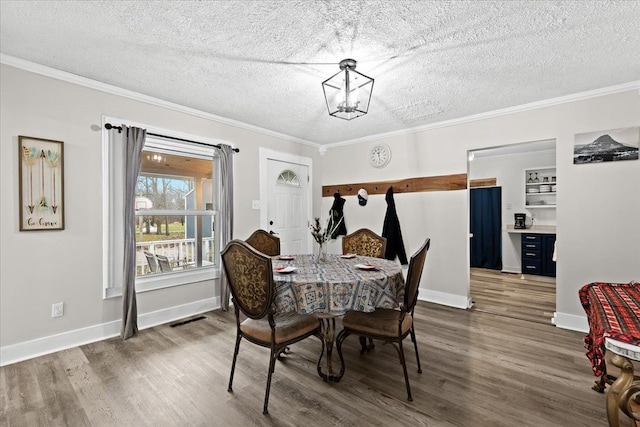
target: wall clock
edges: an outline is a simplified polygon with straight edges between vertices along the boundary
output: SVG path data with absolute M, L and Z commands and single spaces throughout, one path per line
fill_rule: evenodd
M 385 144 L 381 144 L 373 147 L 370 152 L 369 159 L 372 166 L 380 168 L 386 166 L 389 162 L 391 158 L 391 151 L 389 146 Z

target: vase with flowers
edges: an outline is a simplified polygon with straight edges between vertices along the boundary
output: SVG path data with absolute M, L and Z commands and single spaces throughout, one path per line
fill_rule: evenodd
M 310 227 L 311 233 L 318 245 L 317 261 L 322 262 L 326 261 L 327 246 L 327 242 L 332 239 L 332 237 L 342 221 L 342 217 L 336 218 L 332 214 L 327 221 L 327 225 L 323 230 L 320 218 L 315 218 L 313 223 Z

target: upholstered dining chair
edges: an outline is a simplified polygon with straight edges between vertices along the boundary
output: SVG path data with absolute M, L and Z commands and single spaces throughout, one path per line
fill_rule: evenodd
M 418 373 L 422 372 L 420 362 L 413 320 L 413 314 L 418 295 L 419 286 L 428 250 L 430 246 L 430 239 L 426 239 L 420 249 L 411 257 L 405 287 L 404 301 L 400 305 L 399 309 L 377 308 L 374 312 L 370 313 L 355 311 L 349 311 L 343 318 L 343 329 L 338 335 L 336 340 L 338 353 L 343 363 L 342 344 L 349 335 L 354 334 L 365 337 L 381 340 L 394 346 L 398 352 L 403 369 L 409 402 L 412 398 L 404 353 L 402 342 L 406 336 L 410 335 L 414 345 L 417 361 Z
M 378 235 L 369 229 L 362 228 L 342 238 L 342 250 L 344 254 L 351 253 L 358 255 L 383 258 L 385 253 L 387 240 L 386 238 Z
M 276 236 L 267 232 L 266 230 L 258 229 L 252 233 L 246 241 L 250 246 L 265 254 L 269 256 L 273 256 L 280 255 L 280 239 Z
M 380 258 L 384 258 L 387 239 L 366 228 L 362 228 L 342 238 L 342 254 L 352 254 Z M 369 345 L 364 337 L 360 337 L 361 353 L 372 350 L 375 346 L 372 339 L 369 339 Z
M 222 252 L 222 261 L 231 291 L 237 326 L 237 335 L 228 389 L 231 393 L 235 369 L 240 343 L 243 337 L 250 342 L 270 349 L 270 361 L 263 410 L 263 414 L 268 414 L 268 404 L 272 375 L 275 369 L 275 362 L 281 352 L 288 346 L 313 335 L 320 337 L 320 322 L 315 316 L 298 314 L 297 312 L 276 316 L 275 291 L 271 258 L 253 248 L 242 240 L 231 240 Z M 241 322 L 241 312 L 247 318 Z M 324 352 L 324 342 L 321 338 L 322 350 Z
M 157 260 L 154 253 L 149 252 L 144 250 L 144 254 L 146 258 L 150 271 L 150 273 L 156 273 L 160 271 L 159 268 Z

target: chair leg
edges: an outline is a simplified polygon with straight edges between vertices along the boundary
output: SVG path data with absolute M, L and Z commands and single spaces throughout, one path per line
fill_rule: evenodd
M 418 373 L 422 373 L 421 366 L 418 349 L 417 342 L 413 325 L 412 325 L 410 330 L 411 338 L 411 339 L 414 344 L 415 351 L 416 355 L 418 369 Z
M 361 347 L 360 354 L 364 354 L 365 353 L 367 348 L 366 337 L 360 336 L 359 338 L 359 342 Z
M 229 383 L 228 388 L 228 392 L 233 392 L 232 385 L 234 374 L 237 358 L 237 356 L 239 352 L 239 347 L 241 339 L 241 336 L 238 332 L 237 336 L 234 353 Z
M 270 354 L 270 361 L 269 370 L 266 388 L 264 404 L 263 410 L 263 414 L 266 415 L 268 414 L 268 402 L 269 398 L 272 375 L 275 369 L 275 362 L 279 353 L 280 352 L 276 352 L 274 348 L 272 348 Z
M 291 352 L 290 349 L 291 348 L 287 346 L 279 350 L 277 354 L 277 359 L 281 359 L 283 355 L 285 355 Z
M 341 370 L 339 374 L 340 379 L 343 376 L 345 368 L 344 358 L 342 352 L 342 344 L 346 338 L 350 334 L 343 329 L 337 336 L 336 339 L 336 346 L 338 354 L 340 359 L 341 365 Z M 320 365 L 318 365 L 318 369 L 320 369 Z M 324 345 L 323 347 L 323 352 L 324 350 Z M 359 338 L 363 339 L 363 337 Z
M 409 381 L 404 354 L 403 349 L 402 341 L 400 341 L 398 347 L 400 359 L 400 361 L 403 367 L 403 369 L 405 380 L 408 395 L 408 399 L 409 401 L 413 401 L 410 388 Z
M 375 348 L 375 345 L 372 338 L 368 338 L 369 343 L 367 346 L 367 338 L 363 336 L 359 336 L 359 340 L 361 348 L 360 354 L 364 354 L 365 352 L 369 352 Z

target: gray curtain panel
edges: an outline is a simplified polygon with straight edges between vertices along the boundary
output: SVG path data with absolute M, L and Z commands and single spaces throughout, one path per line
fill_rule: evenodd
M 141 164 L 141 155 L 146 137 L 146 130 L 139 128 L 122 125 L 122 132 L 124 148 L 123 170 L 125 175 L 124 180 L 124 204 L 126 208 L 124 214 L 124 256 L 122 293 L 123 303 L 123 316 L 121 328 L 121 337 L 126 340 L 138 333 L 137 318 L 137 308 L 135 288 L 136 262 L 135 219 L 135 207 L 136 186 Z
M 221 184 L 220 226 L 220 250 L 222 250 L 233 237 L 233 218 L 234 214 L 233 203 L 233 149 L 228 145 L 222 144 L 220 150 Z M 221 306 L 222 310 L 227 311 L 229 306 L 230 292 L 227 278 L 222 268 L 221 271 Z

